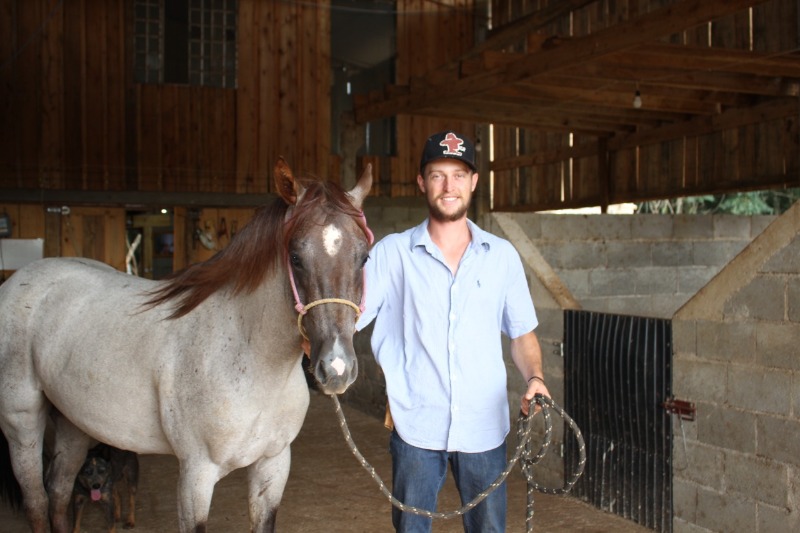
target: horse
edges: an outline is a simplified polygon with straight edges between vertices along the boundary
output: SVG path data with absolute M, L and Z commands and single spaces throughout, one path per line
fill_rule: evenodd
M 274 532 L 277 511 L 290 470 L 290 446 L 303 424 L 310 398 L 301 345 L 310 346 L 309 368 L 321 393 L 342 394 L 357 377 L 357 361 L 353 345 L 356 319 L 363 308 L 364 270 L 372 237 L 361 208 L 373 180 L 369 165 L 349 192 L 331 182 L 296 176 L 281 157 L 274 170 L 276 201 L 259 209 L 224 250 L 163 280 L 153 281 L 125 274 L 99 262 L 81 258 L 45 258 L 16 271 L 0 288 L 0 427 L 8 448 L 2 473 L 13 472 L 27 519 L 33 532 L 70 532 L 67 513 L 73 483 L 90 445 L 97 441 L 142 454 L 172 454 L 179 460 L 178 517 L 180 532 L 205 532 L 214 485 L 234 469 L 247 468 L 249 516 L 252 531 Z M 43 480 L 43 442 L 48 419 L 53 430 L 52 461 Z

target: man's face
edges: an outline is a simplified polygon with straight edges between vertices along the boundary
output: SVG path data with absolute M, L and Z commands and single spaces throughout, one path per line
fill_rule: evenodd
M 425 176 L 417 175 L 419 189 L 426 195 L 431 217 L 436 220 L 444 222 L 449 221 L 455 221 L 465 217 L 470 204 L 472 194 L 477 184 L 478 174 L 473 172 L 466 164 L 460 161 L 447 158 L 441 158 L 428 163 L 424 170 Z

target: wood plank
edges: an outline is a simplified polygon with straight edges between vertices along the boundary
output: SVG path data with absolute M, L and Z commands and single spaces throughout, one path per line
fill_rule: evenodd
M 106 7 L 106 25 L 108 36 L 106 41 L 107 53 L 106 59 L 107 97 L 106 172 L 108 178 L 106 182 L 106 190 L 124 190 L 125 178 L 125 139 L 126 135 L 125 118 L 125 104 L 127 71 L 125 22 L 126 8 L 126 2 L 117 2 Z
M 255 176 L 257 172 L 257 155 L 261 151 L 251 149 L 258 145 L 259 117 L 258 78 L 261 74 L 257 45 L 262 42 L 261 31 L 261 20 L 257 15 L 256 10 L 259 3 L 255 0 L 240 0 L 238 4 L 237 47 L 236 127 L 235 134 L 237 139 L 235 161 L 235 191 L 241 193 L 255 192 Z
M 21 122 L 18 115 L 20 106 L 17 102 L 18 94 L 13 85 L 8 83 L 0 83 L 0 115 L 3 119 L 0 129 L 0 188 L 16 188 L 23 187 L 20 178 L 20 167 L 18 159 L 20 152 L 18 147 L 19 139 L 18 126 Z M 16 4 L 11 2 L 0 2 L 0 32 L 5 38 L 0 39 L 0 55 L 3 59 L 2 68 L 10 79 L 16 79 L 17 48 L 18 44 L 16 12 Z
M 48 12 L 47 31 L 42 34 L 42 57 L 41 118 L 41 158 L 40 162 L 43 182 L 47 183 L 54 188 L 63 188 L 64 172 L 63 166 L 64 156 L 64 115 L 63 78 L 64 66 L 62 50 L 63 32 L 63 18 L 60 13 Z
M 106 3 L 86 2 L 84 11 L 82 35 L 81 89 L 83 108 L 83 159 L 85 177 L 83 187 L 89 190 L 104 190 L 107 179 L 107 159 L 106 146 L 108 135 L 107 113 L 108 109 L 106 60 L 107 54 L 106 44 L 108 36 L 105 21 Z
M 18 151 L 16 159 L 21 170 L 20 183 L 26 187 L 51 187 L 51 185 L 42 181 L 41 164 L 41 122 L 31 117 L 42 117 L 41 96 L 43 55 L 41 40 L 31 42 L 17 53 L 14 64 L 16 77 L 14 81 L 21 96 L 17 102 L 20 122 L 16 126 L 19 137 L 15 144 Z M 45 0 L 36 0 L 18 4 L 18 25 L 17 36 L 19 40 L 16 46 L 21 47 L 29 35 L 35 35 L 45 16 Z M 31 88 L 34 90 L 26 90 L 22 88 Z

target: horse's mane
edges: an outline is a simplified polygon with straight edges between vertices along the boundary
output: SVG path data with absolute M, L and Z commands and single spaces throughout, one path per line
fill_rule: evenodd
M 266 278 L 274 273 L 280 260 L 284 260 L 288 244 L 296 232 L 320 210 L 324 211 L 326 221 L 330 216 L 341 213 L 358 218 L 359 224 L 366 228 L 362 223 L 361 212 L 352 205 L 347 195 L 341 187 L 332 182 L 306 178 L 301 178 L 297 181 L 306 189 L 287 221 L 286 216 L 289 207 L 280 196 L 270 205 L 259 208 L 252 219 L 235 235 L 228 246 L 206 261 L 194 264 L 170 276 L 164 285 L 153 291 L 146 305 L 150 308 L 173 301 L 178 301 L 169 318 L 178 318 L 189 313 L 212 294 L 224 287 L 232 286 L 233 294 L 254 291 Z

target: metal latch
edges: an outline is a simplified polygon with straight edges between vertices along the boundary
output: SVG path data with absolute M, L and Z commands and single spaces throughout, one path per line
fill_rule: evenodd
M 678 415 L 681 420 L 694 421 L 696 418 L 696 407 L 694 403 L 688 401 L 675 399 L 674 397 L 669 397 L 662 405 L 667 412 L 672 415 Z

